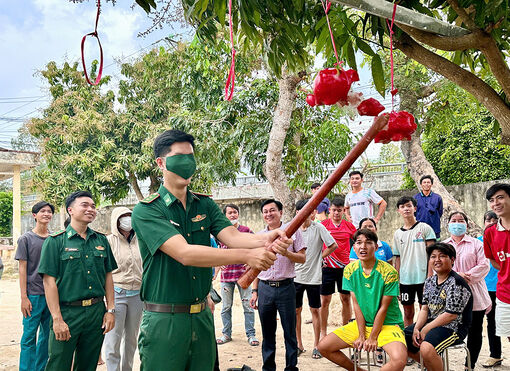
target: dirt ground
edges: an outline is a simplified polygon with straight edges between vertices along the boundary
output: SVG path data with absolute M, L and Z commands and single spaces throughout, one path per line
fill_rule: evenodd
M 18 360 L 20 348 L 20 340 L 22 332 L 22 317 L 19 309 L 20 303 L 18 282 L 12 277 L 15 275 L 6 275 L 0 282 L 0 370 L 13 371 L 18 369 Z M 230 367 L 240 367 L 245 364 L 257 370 L 261 370 L 262 360 L 260 346 L 252 347 L 247 343 L 244 331 L 244 316 L 237 291 L 234 298 L 233 318 L 233 341 L 219 346 L 220 369 L 225 370 Z M 311 324 L 303 324 L 303 339 L 306 352 L 300 356 L 298 365 L 301 370 L 309 370 L 313 368 L 319 370 L 336 370 L 340 368 L 323 358 L 318 360 L 311 358 L 313 347 L 313 330 Z M 277 347 L 276 361 L 278 370 L 283 370 L 285 365 L 285 351 L 281 327 L 279 326 L 277 336 Z M 329 332 L 338 326 L 341 305 L 337 294 L 335 295 L 331 304 Z M 463 363 L 464 355 L 463 351 L 455 350 L 450 352 L 450 370 L 464 370 Z M 508 355 L 502 367 L 495 368 L 499 370 L 510 370 L 510 345 L 508 341 L 503 341 L 503 355 Z M 488 356 L 488 343 L 484 331 L 484 341 L 482 349 L 477 365 L 477 369 L 482 369 L 481 365 Z M 216 335 L 220 337 L 222 325 L 220 314 L 221 310 L 221 302 L 215 310 Z M 303 320 L 311 319 L 310 313 L 307 309 L 306 298 L 303 313 Z M 257 337 L 261 340 L 260 324 L 257 314 L 256 321 Z M 138 354 L 135 354 L 135 370 L 139 370 L 140 365 Z M 406 367 L 406 370 L 420 370 L 417 365 Z M 98 366 L 97 370 L 106 370 L 106 366 Z M 215 286 L 219 289 L 219 282 L 215 282 Z

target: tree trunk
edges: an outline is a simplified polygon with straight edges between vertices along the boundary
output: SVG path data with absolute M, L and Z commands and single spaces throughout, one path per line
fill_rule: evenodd
M 274 193 L 275 199 L 283 203 L 284 210 L 283 220 L 288 221 L 294 216 L 295 206 L 295 196 L 288 186 L 288 179 L 283 169 L 282 160 L 285 139 L 290 126 L 291 116 L 294 109 L 297 95 L 296 89 L 302 78 L 296 75 L 282 77 L 278 82 L 279 88 L 279 96 L 277 105 L 274 113 L 272 126 L 269 137 L 269 142 L 266 154 L 266 161 L 264 173 Z
M 139 201 L 144 199 L 144 197 L 140 189 L 136 178 L 134 174 L 132 173 L 128 173 L 130 183 Z
M 432 166 L 426 157 L 422 147 L 420 137 L 421 131 L 417 130 L 412 136 L 410 141 L 401 141 L 401 148 L 405 158 L 410 175 L 417 185 L 420 185 L 420 178 L 424 175 L 431 175 L 434 180 L 432 190 L 443 198 L 443 215 L 441 219 L 441 226 L 446 227 L 448 215 L 455 211 L 461 211 L 465 213 L 462 207 L 454 197 L 448 191 L 437 176 Z M 397 86 L 401 92 L 405 92 L 405 94 L 401 94 L 400 110 L 405 110 L 415 115 L 415 107 L 417 107 L 417 94 L 410 91 L 404 87 L 398 87 L 398 81 Z M 469 229 L 472 234 L 477 235 L 482 234 L 482 228 L 472 220 L 478 220 L 470 217 Z M 428 87 L 423 87 L 422 92 L 429 91 Z M 422 95 L 423 98 L 427 95 Z

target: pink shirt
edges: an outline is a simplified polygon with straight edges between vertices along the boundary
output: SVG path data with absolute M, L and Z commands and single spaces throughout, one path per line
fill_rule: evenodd
M 488 273 L 490 269 L 489 261 L 485 256 L 482 241 L 467 235 L 466 234 L 458 244 L 451 237 L 442 242 L 450 244 L 455 247 L 457 256 L 452 269 L 458 273 L 470 273 L 471 279 L 469 285 L 472 291 L 473 297 L 473 311 L 481 311 L 491 307 L 491 301 L 484 278 Z
M 277 258 L 273 265 L 266 271 L 262 271 L 258 276 L 259 280 L 272 281 L 280 281 L 289 278 L 295 278 L 295 263 L 288 258 L 277 253 Z M 295 253 L 305 248 L 303 239 L 301 231 L 298 229 L 292 237 L 294 242 L 289 246 L 288 250 Z M 257 233 L 263 233 L 269 231 L 268 226 L 262 231 Z M 288 223 L 280 225 L 280 229 L 284 229 Z

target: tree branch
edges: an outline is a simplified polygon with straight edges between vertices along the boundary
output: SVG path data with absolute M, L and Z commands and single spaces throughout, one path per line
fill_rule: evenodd
M 469 29 L 472 31 L 476 30 L 477 28 L 475 23 L 467 13 L 465 9 L 460 6 L 457 0 L 447 0 L 448 3 L 457 14 L 461 20 L 467 27 Z
M 434 93 L 443 83 L 443 80 L 439 80 L 430 85 L 424 86 L 417 92 L 417 99 L 423 99 L 428 97 Z
M 503 100 L 492 87 L 475 75 L 463 69 L 457 65 L 443 57 L 436 54 L 420 45 L 408 35 L 404 33 L 395 42 L 396 47 L 402 51 L 407 56 L 445 77 L 473 95 L 479 102 L 483 104 L 499 123 L 502 129 L 502 142 L 505 144 L 510 144 L 510 109 Z
M 500 51 L 498 46 L 496 42 L 493 38 L 489 36 L 481 45 L 480 49 L 486 59 L 491 71 L 505 93 L 507 97 L 510 97 L 510 70 L 505 60 L 503 55 Z
M 469 34 L 456 37 L 446 37 L 423 31 L 403 24 L 397 23 L 398 27 L 399 27 L 416 40 L 437 49 L 448 51 L 454 51 L 470 49 L 480 49 L 481 45 L 485 38 L 479 33 L 483 34 L 483 32 L 476 30 Z

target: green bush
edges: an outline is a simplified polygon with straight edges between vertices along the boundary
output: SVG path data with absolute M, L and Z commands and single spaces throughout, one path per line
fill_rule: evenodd
M 12 210 L 13 206 L 13 196 L 12 192 L 0 192 L 0 236 L 11 236 L 12 224 L 13 214 Z

